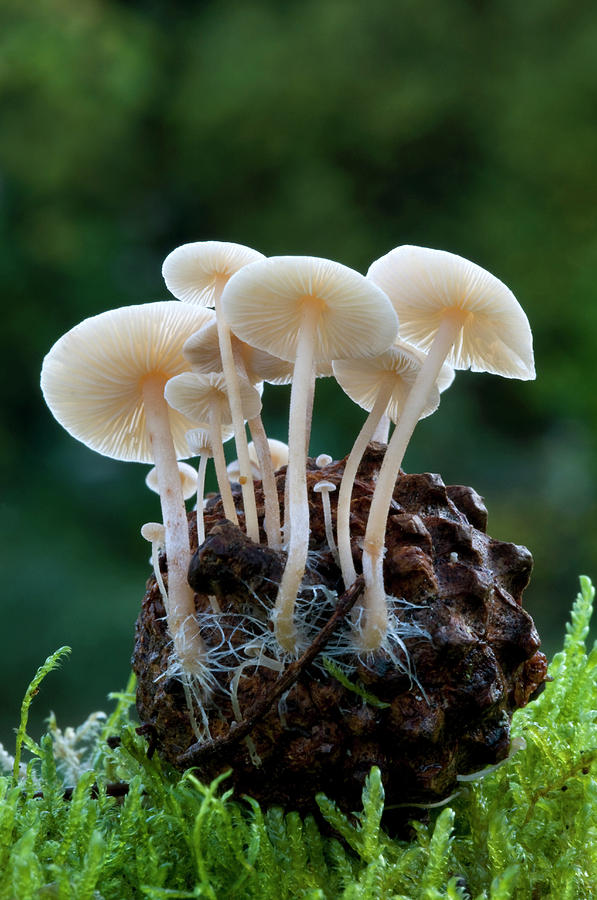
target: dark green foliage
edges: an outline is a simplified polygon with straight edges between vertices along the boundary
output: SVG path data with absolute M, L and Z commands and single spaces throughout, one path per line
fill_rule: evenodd
M 515 714 L 513 730 L 519 749 L 510 759 L 475 781 L 464 781 L 451 806 L 431 812 L 430 824 L 413 822 L 413 842 L 392 839 L 382 827 L 384 792 L 379 770 L 373 768 L 363 791 L 363 810 L 347 817 L 324 795 L 317 797 L 321 814 L 331 828 L 322 833 L 314 818 L 275 808 L 264 811 L 251 798 L 233 798 L 223 775 L 211 785 L 202 785 L 189 770 L 182 777 L 146 754 L 146 742 L 137 735 L 129 718 L 134 686 L 131 681 L 98 735 L 97 715 L 81 729 L 60 731 L 53 719 L 39 746 L 24 733 L 30 704 L 42 678 L 54 667 L 67 648 L 57 651 L 39 670 L 24 700 L 16 750 L 26 747 L 33 757 L 26 767 L 5 759 L 20 776 L 0 778 L 0 900 L 43 898 L 107 900 L 186 898 L 251 898 L 255 900 L 481 900 L 586 900 L 597 882 L 596 771 L 597 746 L 597 647 L 588 654 L 585 646 L 594 592 L 589 580 L 583 577 L 562 652 L 555 657 L 550 670 L 553 680 L 538 699 Z M 64 760 L 78 770 L 70 801 L 64 798 Z M 111 784 L 125 781 L 130 788 L 123 801 L 109 795 Z M 120 746 L 110 750 L 106 738 L 120 735 Z M 97 737 L 90 747 L 87 739 L 94 731 Z
M 327 255 L 362 271 L 390 248 L 404 242 L 442 248 L 468 256 L 506 281 L 528 314 L 535 337 L 538 379 L 528 385 L 464 373 L 444 396 L 439 412 L 419 425 L 405 463 L 408 470 L 440 472 L 447 483 L 470 483 L 487 498 L 492 536 L 530 546 L 538 564 L 526 600 L 550 653 L 557 648 L 572 579 L 597 557 L 596 513 L 597 455 L 597 394 L 592 376 L 597 335 L 595 48 L 597 44 L 597 3 L 565 0 L 397 0 L 246 0 L 226 3 L 153 0 L 0 0 L 1 230 L 0 255 L 3 295 L 3 414 L 0 420 L 0 461 L 4 472 L 4 614 L 8 633 L 28 633 L 27 642 L 9 642 L 4 654 L 7 690 L 0 699 L 0 739 L 6 741 L 31 670 L 55 648 L 68 642 L 76 652 L 54 687 L 54 707 L 62 720 L 79 721 L 125 678 L 133 625 L 149 572 L 138 527 L 157 516 L 158 502 L 144 488 L 145 469 L 106 460 L 76 444 L 52 420 L 38 392 L 41 360 L 55 340 L 78 321 L 108 308 L 167 297 L 159 269 L 164 256 L 183 240 L 237 240 L 265 252 Z M 312 451 L 340 457 L 349 451 L 364 415 L 327 379 L 317 385 Z M 286 438 L 288 390 L 267 387 L 265 397 L 266 426 L 272 437 Z

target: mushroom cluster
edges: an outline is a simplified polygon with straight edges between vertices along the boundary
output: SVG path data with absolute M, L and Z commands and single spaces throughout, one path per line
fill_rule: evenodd
M 163 278 L 176 300 L 119 308 L 85 320 L 59 339 L 44 360 L 40 385 L 51 411 L 70 434 L 104 455 L 153 464 L 148 484 L 160 494 L 163 523 L 147 523 L 142 532 L 151 543 L 155 582 L 164 616 L 161 674 L 152 671 L 152 681 L 179 683 L 187 709 L 186 720 L 198 745 L 210 743 L 227 701 L 230 707 L 229 729 L 240 725 L 239 687 L 249 668 L 271 684 L 323 657 L 322 630 L 330 620 L 324 655 L 344 677 L 375 670 L 383 658 L 422 692 L 408 641 L 429 641 L 429 631 L 404 614 L 406 590 L 399 596 L 386 588 L 386 569 L 391 562 L 402 461 L 416 422 L 434 412 L 458 368 L 522 379 L 535 378 L 531 333 L 526 316 L 509 288 L 482 268 L 454 254 L 420 247 L 400 246 L 372 264 L 366 276 L 331 260 L 300 256 L 270 257 L 236 244 L 210 241 L 185 244 L 171 252 L 163 264 Z M 334 376 L 341 388 L 369 414 L 345 462 L 339 467 L 326 454 L 308 458 L 316 379 Z M 262 383 L 291 384 L 287 445 L 267 436 L 261 416 Z M 227 534 L 230 556 L 255 560 L 234 577 L 223 564 L 219 576 L 200 574 L 214 544 Z M 204 478 L 209 459 L 213 459 L 220 496 L 204 500 Z M 369 487 L 363 490 L 362 468 L 371 448 L 382 448 L 376 467 L 368 467 Z M 227 466 L 223 444 L 234 436 L 237 459 Z M 183 466 L 178 460 L 198 457 L 198 470 Z M 258 755 L 246 734 L 246 750 L 255 765 Z M 185 499 L 197 495 L 196 511 L 186 511 Z M 143 639 L 134 662 L 142 670 Z M 296 680 L 279 695 L 287 702 Z M 322 544 L 314 538 L 322 522 Z

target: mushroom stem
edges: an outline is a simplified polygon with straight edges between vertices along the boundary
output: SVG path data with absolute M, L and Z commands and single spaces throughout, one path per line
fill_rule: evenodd
M 227 475 L 225 458 L 222 441 L 222 419 L 219 401 L 215 401 L 210 404 L 209 422 L 210 430 L 210 437 L 217 480 L 226 518 L 238 527 L 238 519 L 229 480 Z
M 197 539 L 197 544 L 199 548 L 205 541 L 204 513 L 203 506 L 203 502 L 205 490 L 205 480 L 207 463 L 209 456 L 205 453 L 201 453 L 200 458 L 197 475 L 197 491 L 196 496 L 197 500 L 196 507 Z
M 387 444 L 389 437 L 390 420 L 388 416 L 384 414 L 380 419 L 378 424 L 371 438 L 372 441 Z
M 265 510 L 264 521 L 264 527 L 267 537 L 269 546 L 278 550 L 282 545 L 280 508 L 274 474 L 273 463 L 262 418 L 258 416 L 248 421 L 250 431 L 257 455 L 261 476 Z M 237 351 L 241 343 L 231 333 L 231 343 L 233 355 L 237 370 L 248 380 L 246 368 L 241 353 Z
M 289 540 L 287 561 L 278 592 L 274 612 L 275 635 L 281 647 L 288 652 L 295 653 L 297 648 L 297 634 L 293 619 L 295 603 L 305 570 L 309 540 L 309 511 L 306 478 L 307 423 L 309 419 L 309 391 L 313 369 L 313 347 L 320 310 L 315 304 L 306 305 L 298 338 L 291 392 L 289 416 L 289 456 L 286 480 L 288 487 L 288 508 L 285 512 L 285 521 L 292 523 Z
M 305 432 L 306 440 L 305 452 L 308 458 L 309 453 L 309 448 L 312 425 L 312 419 L 314 402 L 314 398 L 316 386 L 316 374 L 315 367 L 312 367 L 309 383 L 307 403 L 307 416 Z
M 337 565 L 340 563 L 336 542 L 334 541 L 332 514 L 331 508 L 330 493 L 336 490 L 336 485 L 328 481 L 317 482 L 313 490 L 321 495 L 324 518 L 324 524 L 327 543 Z
M 444 315 L 425 361 L 411 389 L 387 449 L 379 474 L 371 504 L 364 541 L 363 558 L 363 573 L 365 577 L 365 590 L 363 604 L 365 616 L 359 640 L 363 650 L 370 651 L 378 649 L 387 629 L 387 612 L 383 573 L 384 540 L 388 514 L 397 477 L 409 442 L 429 394 L 450 351 L 459 336 L 466 314 L 458 310 L 448 310 Z
M 353 487 L 358 468 L 367 446 L 372 439 L 377 427 L 387 408 L 392 392 L 392 380 L 388 379 L 380 388 L 373 406 L 358 435 L 347 459 L 339 491 L 336 518 L 336 523 L 338 543 L 338 551 L 344 584 L 346 590 L 353 584 L 357 577 L 353 561 L 350 534 L 350 507 Z
M 225 283 L 218 283 L 215 288 L 214 299 L 219 345 L 223 371 L 227 386 L 240 470 L 240 477 L 245 515 L 245 525 L 247 534 L 254 542 L 259 543 L 259 530 L 251 465 L 248 452 L 248 445 L 239 388 L 238 377 L 233 354 L 230 329 L 224 317 L 221 302 L 221 294 Z
M 186 672 L 199 671 L 207 650 L 196 627 L 192 627 L 195 615 L 194 593 L 187 580 L 190 557 L 189 531 L 178 466 L 170 426 L 168 408 L 164 395 L 165 378 L 156 375 L 148 377 L 143 381 L 143 395 L 147 434 L 151 444 L 157 475 L 165 534 L 166 553 L 168 568 L 168 586 L 167 621 L 177 657 Z
M 278 550 L 282 545 L 280 508 L 274 474 L 274 470 L 272 458 L 261 416 L 257 416 L 248 423 L 257 456 L 261 474 L 265 509 L 264 522 L 264 527 L 268 540 L 268 546 Z

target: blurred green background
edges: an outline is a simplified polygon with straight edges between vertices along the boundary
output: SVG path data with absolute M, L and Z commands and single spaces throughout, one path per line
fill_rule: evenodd
M 39 372 L 43 356 L 61 334 L 86 316 L 120 305 L 168 298 L 159 271 L 165 254 L 182 242 L 205 239 L 236 240 L 268 254 L 293 253 L 330 257 L 360 270 L 398 244 L 409 243 L 452 250 L 490 269 L 511 287 L 529 316 L 535 339 L 538 381 L 524 383 L 462 372 L 435 415 L 421 423 L 405 462 L 407 470 L 439 471 L 447 483 L 471 483 L 488 501 L 490 535 L 529 546 L 537 562 L 526 600 L 550 653 L 558 648 L 579 572 L 596 576 L 597 396 L 593 382 L 597 332 L 597 5 L 579 0 L 328 0 L 219 2 L 71 0 L 0 0 L 2 346 L 4 405 L 1 427 L 3 561 L 0 738 L 11 748 L 21 695 L 37 666 L 61 643 L 73 646 L 72 659 L 45 684 L 34 708 L 34 734 L 51 707 L 63 725 L 80 721 L 127 681 L 135 620 L 149 572 L 148 547 L 138 534 L 141 523 L 159 517 L 158 501 L 144 486 L 145 467 L 106 460 L 71 439 L 54 421 L 39 395 Z M 331 382 L 318 382 L 312 451 L 344 456 L 364 417 Z M 287 390 L 265 389 L 265 417 L 272 436 L 285 438 Z

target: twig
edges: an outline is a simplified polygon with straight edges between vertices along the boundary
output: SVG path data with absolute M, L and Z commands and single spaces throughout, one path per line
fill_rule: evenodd
M 246 737 L 253 729 L 258 721 L 265 716 L 281 695 L 291 688 L 298 679 L 303 669 L 307 667 L 328 642 L 338 624 L 350 611 L 364 588 L 364 579 L 360 575 L 352 586 L 339 597 L 335 610 L 303 655 L 286 668 L 273 687 L 271 693 L 253 705 L 245 718 L 241 722 L 232 724 L 227 735 L 204 743 L 196 742 L 176 758 L 179 766 L 196 766 Z

